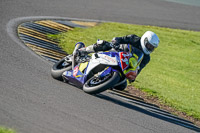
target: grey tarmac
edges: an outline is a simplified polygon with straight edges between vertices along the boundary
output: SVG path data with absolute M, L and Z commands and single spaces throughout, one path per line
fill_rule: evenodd
M 105 92 L 98 96 L 93 96 L 86 94 L 82 91 L 70 85 L 54 80 L 50 74 L 50 69 L 52 64 L 41 58 L 25 47 L 17 37 L 16 30 L 17 25 L 25 19 L 11 24 L 11 20 L 23 17 L 29 17 L 28 22 L 36 18 L 31 16 L 40 16 L 41 19 L 46 18 L 42 16 L 57 16 L 64 18 L 68 17 L 73 18 L 101 20 L 128 23 L 134 24 L 151 25 L 192 30 L 200 30 L 200 7 L 164 1 L 154 0 L 126 0 L 122 1 L 118 0 L 72 0 L 60 0 L 56 1 L 50 0 L 30 0 L 32 1 L 24 0 L 19 1 L 5 0 L 0 0 L 0 18 L 1 16 L 0 27 L 1 31 L 0 38 L 0 97 L 0 125 L 16 129 L 20 133 L 44 133 L 48 132 L 53 133 L 61 133 L 65 132 L 76 133 L 96 133 L 100 132 L 113 133 L 123 133 L 138 132 L 136 133 L 175 132 L 186 133 L 195 131 L 183 126 L 175 124 L 172 122 L 161 119 L 143 109 L 136 106 L 118 97 Z

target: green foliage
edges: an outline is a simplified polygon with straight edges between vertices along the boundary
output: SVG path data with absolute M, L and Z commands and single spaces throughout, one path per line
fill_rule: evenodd
M 16 133 L 14 130 L 3 127 L 0 127 L 0 133 Z
M 111 41 L 113 37 L 129 35 L 130 34 L 135 34 L 141 36 L 145 31 L 150 30 L 154 32 L 159 36 L 160 40 L 160 44 L 158 48 L 152 53 L 151 58 L 151 62 L 145 67 L 141 73 L 137 78 L 136 82 L 132 84 L 144 91 L 157 96 L 164 102 L 168 104 L 181 111 L 185 112 L 190 115 L 200 119 L 200 54 L 200 32 L 190 31 L 175 29 L 164 28 L 152 26 L 144 26 L 127 24 L 115 23 L 102 23 L 97 26 L 83 29 L 79 28 L 75 28 L 75 30 L 60 34 L 55 37 L 60 41 L 60 45 L 69 53 L 73 51 L 75 43 L 81 41 L 88 45 L 95 43 L 97 39 L 102 39 L 107 41 Z

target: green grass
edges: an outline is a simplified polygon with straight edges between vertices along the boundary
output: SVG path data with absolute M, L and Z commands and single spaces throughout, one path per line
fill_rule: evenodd
M 200 32 L 190 31 L 175 29 L 164 28 L 152 26 L 144 26 L 127 24 L 115 23 L 103 23 L 99 25 L 91 28 L 82 29 L 76 28 L 75 30 L 64 33 L 58 35 L 54 35 L 54 38 L 60 40 L 60 46 L 64 48 L 70 54 L 73 50 L 75 43 L 80 41 L 85 43 L 86 45 L 90 45 L 96 42 L 97 39 L 101 39 L 111 41 L 113 37 L 122 36 L 131 34 L 135 34 L 141 36 L 145 31 L 150 30 L 155 32 L 159 36 L 160 40 L 160 45 L 151 56 L 151 62 L 147 66 L 141 73 L 137 78 L 136 82 L 133 83 L 133 85 L 140 89 L 149 93 L 150 94 L 158 96 L 162 101 L 162 102 L 171 106 L 175 108 L 180 111 L 186 112 L 187 114 L 196 118 L 200 119 L 200 54 Z
M 0 127 L 0 133 L 16 133 L 14 130 L 3 127 Z

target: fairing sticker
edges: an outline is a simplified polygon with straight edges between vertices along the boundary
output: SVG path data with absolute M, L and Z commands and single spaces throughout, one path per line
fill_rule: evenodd
M 129 58 L 131 57 L 131 53 L 127 52 L 120 52 L 120 58 L 122 70 L 126 70 L 124 69 L 128 68 L 129 64 Z
M 79 70 L 77 65 L 74 69 L 73 74 L 73 75 L 75 78 Z
M 77 86 L 82 87 L 82 86 L 85 82 L 87 78 L 88 77 L 79 70 L 79 65 L 78 65 L 73 69 L 75 70 L 66 71 L 63 73 L 63 77 L 68 81 L 73 84 Z

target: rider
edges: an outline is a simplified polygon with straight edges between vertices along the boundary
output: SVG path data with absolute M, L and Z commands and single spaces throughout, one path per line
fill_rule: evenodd
M 128 80 L 133 82 L 138 74 L 139 74 L 144 67 L 149 63 L 150 59 L 150 53 L 152 53 L 153 52 L 155 48 L 157 48 L 159 43 L 159 39 L 157 35 L 153 32 L 151 31 L 147 31 L 140 37 L 138 36 L 133 34 L 131 35 L 121 37 L 117 37 L 113 38 L 112 43 L 113 45 L 111 46 L 109 42 L 102 40 L 97 40 L 97 43 L 94 44 L 87 47 L 86 50 L 87 52 L 92 51 L 96 52 L 99 51 L 105 51 L 109 50 L 113 47 L 116 49 L 120 49 L 121 46 L 123 47 L 124 46 L 128 44 L 130 44 L 140 50 L 144 53 L 143 59 L 139 66 L 139 70 L 138 71 L 134 71 L 131 67 L 134 66 L 131 64 L 134 64 L 134 60 L 130 60 L 129 58 L 129 67 L 130 68 L 126 69 L 125 74 Z M 122 45 L 120 45 L 121 43 Z

